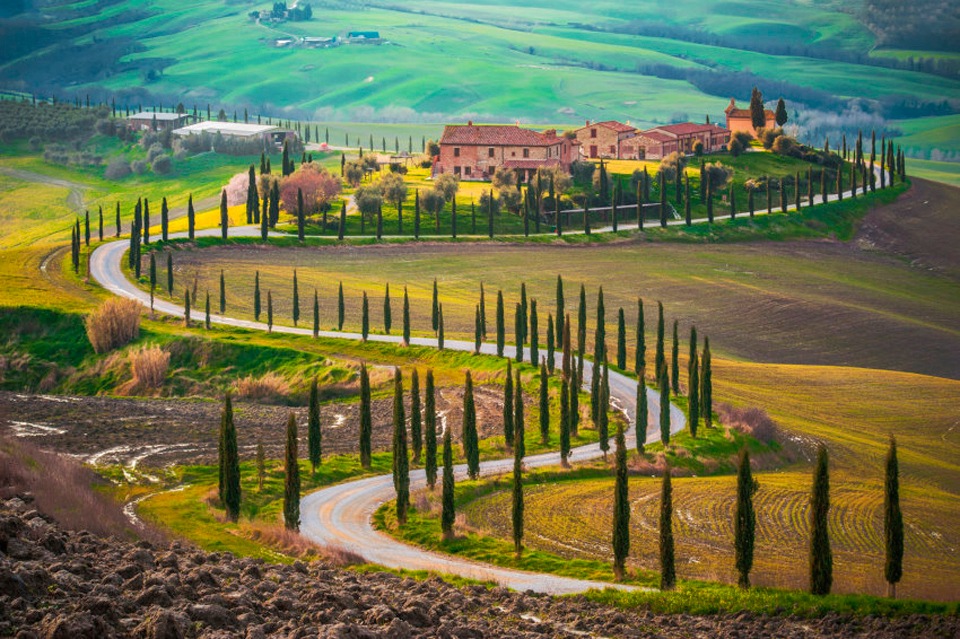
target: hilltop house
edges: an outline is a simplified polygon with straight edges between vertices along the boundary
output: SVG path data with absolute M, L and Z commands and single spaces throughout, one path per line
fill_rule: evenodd
M 543 133 L 513 125 L 475 125 L 471 121 L 466 125 L 450 125 L 446 126 L 439 142 L 440 156 L 434 159 L 433 176 L 448 173 L 470 180 L 489 180 L 499 166 L 515 170 L 519 181 L 527 182 L 540 167 L 560 167 L 564 172 L 569 172 L 571 164 L 577 156 L 578 141 L 557 134 L 556 130 L 548 130 Z
M 752 117 L 750 109 L 740 109 L 736 107 L 735 99 L 731 98 L 729 106 L 725 109 L 726 119 L 726 127 L 732 132 L 743 131 L 755 138 L 757 133 L 752 123 Z M 775 128 L 776 124 L 775 113 L 771 110 L 765 108 L 765 128 Z
M 700 124 L 687 122 L 653 128 L 646 131 L 638 132 L 636 139 L 640 157 L 646 159 L 660 159 L 674 152 L 678 152 L 684 155 L 693 154 L 695 142 L 700 141 L 703 145 L 703 153 L 710 153 L 722 150 L 730 140 L 731 131 L 713 124 Z
M 635 138 L 637 134 L 637 129 L 629 124 L 625 124 L 617 121 L 608 121 L 592 123 L 588 119 L 585 126 L 575 131 L 576 139 L 580 142 L 582 151 L 588 158 L 638 159 L 638 149 Z
M 164 130 L 175 129 L 188 123 L 192 116 L 185 114 L 162 112 L 140 112 L 127 117 L 130 129 L 137 131 Z
M 282 147 L 285 140 L 289 138 L 296 138 L 296 132 L 284 130 L 276 126 L 232 122 L 204 121 L 173 130 L 173 135 L 180 137 L 205 134 L 213 136 L 219 135 L 223 138 L 230 138 L 246 140 L 261 139 L 267 144 L 271 144 L 278 148 Z

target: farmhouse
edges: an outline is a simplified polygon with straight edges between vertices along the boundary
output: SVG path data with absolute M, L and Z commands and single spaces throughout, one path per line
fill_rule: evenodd
M 127 117 L 131 130 L 165 130 L 178 128 L 188 123 L 191 117 L 187 114 L 171 113 L 140 112 Z
M 344 39 L 345 42 L 352 44 L 381 44 L 382 40 L 378 31 L 353 31 L 348 33 Z
M 735 99 L 731 98 L 729 106 L 725 109 L 726 119 L 726 126 L 729 131 L 734 132 L 743 131 L 754 137 L 758 134 L 752 124 L 751 110 L 747 109 L 740 109 L 736 107 Z M 771 110 L 765 108 L 765 128 L 772 128 L 776 127 L 775 113 Z
M 516 171 L 520 182 L 528 181 L 540 167 L 559 167 L 565 172 L 569 172 L 571 163 L 576 157 L 575 149 L 579 144 L 577 140 L 558 135 L 554 129 L 542 133 L 512 125 L 475 125 L 471 121 L 466 125 L 447 125 L 439 142 L 440 156 L 434 160 L 433 175 L 448 173 L 467 179 L 480 180 L 489 179 L 498 167 L 502 166 Z
M 634 159 L 638 159 L 638 149 L 635 139 L 638 130 L 633 126 L 616 121 L 608 121 L 592 123 L 588 120 L 585 126 L 575 131 L 576 139 L 580 142 L 582 152 L 591 158 Z
M 697 141 L 702 142 L 705 154 L 722 150 L 730 140 L 731 131 L 712 124 L 700 124 L 688 122 L 652 128 L 638 133 L 636 138 L 640 157 L 647 159 L 660 159 L 674 152 L 678 152 L 684 155 L 688 155 L 694 152 L 694 146 Z
M 231 138 L 249 140 L 259 138 L 268 143 L 281 147 L 286 139 L 297 137 L 294 132 L 281 129 L 276 126 L 231 122 L 205 121 L 186 126 L 173 131 L 174 135 L 181 137 L 206 134 L 214 136 L 219 135 L 225 138 Z

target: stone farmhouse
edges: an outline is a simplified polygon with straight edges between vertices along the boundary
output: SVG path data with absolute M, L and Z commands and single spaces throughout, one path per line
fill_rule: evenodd
M 615 121 L 608 121 L 592 123 L 588 119 L 585 126 L 575 131 L 575 135 L 581 146 L 581 153 L 590 158 L 637 159 L 637 147 L 635 138 L 637 134 L 637 129 L 628 123 L 626 124 Z
M 192 117 L 191 115 L 166 112 L 139 112 L 141 113 L 132 114 L 127 117 L 130 129 L 137 131 L 164 130 L 170 130 L 178 128 L 188 124 Z
M 513 125 L 474 125 L 471 121 L 466 125 L 447 125 L 439 141 L 440 155 L 434 159 L 433 175 L 452 174 L 466 180 L 489 180 L 497 168 L 502 166 L 515 171 L 520 182 L 526 182 L 542 167 L 559 167 L 566 172 L 570 172 L 570 165 L 578 156 L 579 141 L 563 136 L 558 136 L 556 130 L 549 130 L 542 133 Z
M 731 132 L 745 132 L 755 138 L 757 136 L 757 132 L 753 126 L 751 113 L 750 109 L 740 109 L 736 107 L 735 99 L 732 97 L 729 106 L 725 109 L 726 119 L 726 127 Z M 765 108 L 765 128 L 772 128 L 776 127 L 775 112 Z
M 693 154 L 696 141 L 702 142 L 704 153 L 717 152 L 725 148 L 730 139 L 731 131 L 713 124 L 700 124 L 688 122 L 652 128 L 646 131 L 638 132 L 636 140 L 641 159 L 660 159 L 676 151 L 683 155 Z

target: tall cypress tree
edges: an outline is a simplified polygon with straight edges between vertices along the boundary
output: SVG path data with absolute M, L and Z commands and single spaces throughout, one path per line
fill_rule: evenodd
M 211 326 L 211 317 L 210 300 L 210 296 L 209 291 L 206 292 L 205 307 L 205 317 L 204 324 L 205 328 L 209 330 Z
M 226 307 L 225 280 L 224 271 L 225 270 L 221 269 L 219 281 L 219 311 L 221 315 L 225 313 Z
M 404 290 L 403 308 L 402 323 L 402 342 L 405 346 L 410 344 L 411 329 L 410 324 L 410 308 L 407 288 L 405 285 Z
M 569 467 L 568 459 L 571 447 L 570 434 L 570 389 L 568 380 L 565 378 L 561 380 L 560 407 L 560 446 L 561 464 L 564 468 Z
M 297 326 L 300 316 L 299 292 L 297 272 L 295 268 L 293 274 L 293 289 L 292 310 L 292 314 L 294 325 Z
M 391 307 L 389 283 L 387 283 L 385 293 L 383 313 L 384 329 L 386 334 L 390 334 L 392 323 L 392 311 Z
M 466 370 L 465 389 L 463 403 L 463 413 L 462 438 L 465 458 L 467 462 L 468 475 L 473 481 L 479 477 L 479 446 L 476 422 L 476 413 L 471 372 Z
M 810 513 L 811 536 L 810 541 L 810 593 L 816 595 L 825 595 L 831 592 L 833 577 L 833 561 L 828 529 L 829 499 L 829 483 L 828 454 L 825 446 L 821 445 L 818 452 L 813 482 Z
M 372 427 L 371 402 L 371 392 L 368 372 L 365 363 L 362 363 L 360 373 L 360 418 L 359 441 L 359 454 L 362 467 L 366 469 L 370 469 L 372 451 L 371 447 Z
M 753 566 L 756 520 L 753 503 L 753 496 L 757 489 L 757 485 L 752 476 L 749 452 L 745 447 L 741 453 L 738 468 L 736 510 L 734 524 L 735 548 L 735 562 L 738 575 L 738 586 L 745 589 L 750 587 L 750 581 L 749 574 Z
M 312 334 L 314 338 L 318 338 L 320 327 L 320 312 L 318 292 L 316 288 L 314 292 L 313 309 L 313 321 Z
M 661 435 L 661 441 L 665 447 L 669 446 L 670 440 L 670 391 L 668 377 L 668 373 L 665 366 L 662 370 L 660 379 L 658 381 L 658 385 L 660 392 L 660 404 L 659 408 L 660 414 L 659 419 Z
M 546 362 L 549 374 L 553 374 L 555 370 L 555 343 L 554 324 L 552 314 L 548 314 L 547 323 L 546 347 L 547 349 Z
M 444 350 L 444 341 L 445 333 L 444 328 L 443 307 L 440 303 L 438 313 L 438 323 L 437 342 L 437 346 L 438 350 Z
M 515 307 L 515 341 L 516 345 L 515 352 L 515 358 L 518 363 L 523 362 L 523 338 L 522 313 L 523 313 L 521 305 L 518 302 Z
M 700 390 L 699 357 L 695 341 L 695 330 L 692 330 L 691 337 L 691 349 L 688 374 L 688 426 L 692 437 L 696 438 L 699 424 L 700 414 Z
M 338 282 L 338 331 L 342 331 L 345 319 L 345 304 L 343 287 L 342 282 Z
M 169 235 L 169 211 L 166 197 L 163 197 L 161 204 L 161 237 L 164 242 L 168 241 Z
M 891 436 L 885 467 L 884 518 L 885 548 L 885 564 L 884 573 L 888 586 L 888 596 L 896 599 L 896 585 L 901 580 L 903 572 L 904 536 L 903 518 L 900 506 L 899 489 L 899 473 L 896 442 Z
M 504 302 L 502 290 L 498 290 L 496 312 L 496 345 L 498 357 L 503 357 L 505 341 L 505 317 Z
M 562 340 L 564 328 L 564 321 L 565 307 L 564 292 L 562 276 L 558 274 L 556 288 L 556 317 L 555 338 L 558 340 Z
M 424 464 L 427 484 L 432 491 L 436 485 L 437 471 L 437 435 L 434 378 L 432 369 L 428 369 L 425 382 L 424 413 L 424 445 L 425 459 Z M 450 429 L 446 429 L 448 434 Z
M 603 453 L 605 458 L 609 448 L 609 420 L 608 416 L 609 402 L 610 397 L 609 392 L 609 368 L 605 360 L 603 363 L 601 380 L 599 390 L 598 404 L 596 409 L 597 417 L 596 421 L 600 448 Z
M 261 313 L 261 297 L 260 284 L 259 271 L 255 271 L 255 275 L 254 302 L 254 309 L 255 321 L 259 322 Z
M 189 327 L 191 318 L 191 302 L 189 289 L 185 289 L 184 300 L 184 326 Z
M 432 310 L 431 314 L 433 330 L 435 334 L 439 327 L 438 322 L 439 305 L 438 292 L 438 286 L 436 277 L 433 282 L 432 299 Z
M 512 369 L 512 362 L 508 359 L 505 379 L 504 384 L 503 409 L 503 425 L 504 441 L 507 448 L 511 447 L 514 439 L 514 414 L 513 401 L 514 395 Z
M 272 292 L 268 288 L 267 295 L 267 320 L 268 332 L 272 332 L 273 320 L 273 311 Z
M 233 419 L 232 402 L 228 392 L 225 397 L 223 416 L 223 501 L 228 519 L 235 522 L 238 518 L 241 499 L 239 460 L 237 434 Z
M 454 486 L 454 475 L 451 436 L 451 430 L 447 428 L 444 435 L 442 457 L 443 455 L 442 500 L 441 527 L 443 541 L 453 540 L 453 527 L 455 519 Z M 428 380 L 433 378 L 428 376 Z
M 418 370 L 414 367 L 411 380 L 410 434 L 411 438 L 412 459 L 415 464 L 419 463 L 423 446 L 423 437 L 421 425 L 421 405 L 419 385 L 419 375 Z
M 520 558 L 523 546 L 522 545 L 524 522 L 524 498 L 522 480 L 522 447 L 519 442 L 515 442 L 514 449 L 514 458 L 512 492 L 512 530 L 515 554 L 516 558 Z
M 515 371 L 514 390 L 514 426 L 515 446 L 519 448 L 519 454 L 521 457 L 525 456 L 525 428 L 524 401 L 522 391 L 521 375 L 519 370 Z
M 679 349 L 678 326 L 678 321 L 674 320 L 673 326 L 671 366 L 671 384 L 674 395 L 678 397 L 680 393 L 679 378 Z
M 570 379 L 570 431 L 572 437 L 579 437 L 580 412 L 579 395 L 581 385 L 581 380 L 577 371 L 572 369 Z
M 635 424 L 636 446 L 639 453 L 643 453 L 647 437 L 648 415 L 648 400 L 646 387 L 641 378 L 638 382 L 636 394 L 636 407 Z
M 402 526 L 406 523 L 409 504 L 409 486 L 410 482 L 405 412 L 404 408 L 402 375 L 399 368 L 395 368 L 394 379 L 393 424 L 394 429 L 393 442 L 393 471 L 394 485 L 397 496 L 396 503 L 397 522 Z
M 362 306 L 361 329 L 362 341 L 366 342 L 369 334 L 369 307 L 368 298 L 365 290 L 362 294 Z
M 672 497 L 671 474 L 670 468 L 668 466 L 664 472 L 661 495 L 659 543 L 661 574 L 660 589 L 666 591 L 674 590 L 676 581 L 674 539 L 672 528 Z
M 320 417 L 318 383 L 315 377 L 311 381 L 309 398 L 308 413 L 308 453 L 313 473 L 316 474 L 322 459 L 322 437 Z
M 545 445 L 549 443 L 549 430 L 550 420 L 549 397 L 548 376 L 545 363 L 541 363 L 540 369 L 539 386 L 539 421 L 541 438 L 541 442 Z
M 224 188 L 221 193 L 220 210 L 221 239 L 225 241 L 228 237 L 228 226 L 229 222 L 227 200 L 226 191 Z
M 613 569 L 616 580 L 621 581 L 625 576 L 625 562 L 629 553 L 630 541 L 629 525 L 630 521 L 630 507 L 628 490 L 627 455 L 624 432 L 622 426 L 618 426 L 616 437 L 616 474 L 614 494 L 614 511 L 613 534 L 612 542 L 614 557 Z
M 582 380 L 583 376 L 583 366 L 586 343 L 587 319 L 586 297 L 585 286 L 581 284 L 579 299 L 578 314 L 577 341 L 578 360 L 577 369 L 577 377 Z
M 634 371 L 642 383 L 643 374 L 645 370 L 646 363 L 645 356 L 645 323 L 642 297 L 637 299 L 637 310 L 636 345 Z
M 475 333 L 474 338 L 474 353 L 480 354 L 482 343 L 482 334 L 479 304 L 475 308 L 475 324 L 474 329 Z
M 289 530 L 298 531 L 300 523 L 300 494 L 301 484 L 298 460 L 298 446 L 297 423 L 295 414 L 291 411 L 289 415 L 286 434 L 285 459 L 285 477 L 283 511 L 285 528 Z
M 521 282 L 521 293 L 520 298 L 521 316 L 521 321 L 520 325 L 521 331 L 521 341 L 518 343 L 527 344 L 528 333 L 527 329 L 528 325 L 528 303 L 525 282 Z
M 617 351 L 617 366 L 621 371 L 625 371 L 627 366 L 626 328 L 625 323 L 625 315 L 624 310 L 621 306 L 618 311 Z
M 141 229 L 143 234 L 143 243 L 150 245 L 150 222 L 149 203 L 148 199 L 144 198 L 143 207 L 143 212 L 142 225 Z
M 529 341 L 529 360 L 531 364 L 535 366 L 540 360 L 539 349 L 539 331 L 538 324 L 537 303 L 536 299 L 531 299 L 530 303 L 529 326 L 527 330 Z
M 480 300 L 478 309 L 479 313 L 480 334 L 484 341 L 487 337 L 486 310 L 485 297 L 485 291 L 482 281 L 480 284 Z
M 104 224 L 103 209 L 102 204 L 99 208 L 98 234 L 99 241 L 103 242 L 104 236 Z
M 121 230 L 121 222 L 120 205 L 119 200 L 116 204 L 115 213 L 115 237 L 119 238 Z M 189 239 L 193 239 L 192 233 Z M 192 194 L 191 196 L 191 205 L 192 203 Z
M 664 373 L 666 366 L 664 340 L 665 328 L 664 323 L 663 304 L 659 301 L 657 301 L 658 309 L 657 340 L 656 345 L 655 368 L 654 372 L 658 385 L 663 377 L 665 378 Z
M 707 428 L 712 428 L 712 366 L 709 342 L 709 337 L 704 338 L 704 350 L 701 358 L 700 391 L 700 414 L 704 420 L 704 423 Z

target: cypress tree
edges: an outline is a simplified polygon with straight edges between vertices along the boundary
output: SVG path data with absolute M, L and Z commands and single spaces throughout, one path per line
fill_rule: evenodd
M 432 369 L 428 369 L 425 382 L 424 413 L 424 439 L 425 459 L 424 463 L 427 485 L 432 491 L 435 487 L 437 475 L 437 437 L 434 378 Z
M 479 304 L 475 308 L 475 323 L 474 330 L 475 328 L 474 345 L 474 353 L 479 354 L 482 346 L 480 313 Z
M 285 528 L 289 530 L 298 531 L 300 523 L 300 491 L 301 485 L 298 458 L 297 423 L 295 414 L 290 412 L 287 424 L 285 454 L 285 477 L 283 511 Z
M 442 538 L 445 542 L 453 539 L 453 527 L 455 519 L 454 488 L 454 477 L 450 428 L 447 428 L 444 435 L 443 448 L 442 505 L 441 522 Z
M 190 323 L 191 315 L 191 311 L 190 294 L 189 289 L 185 289 L 184 306 L 184 326 L 189 327 Z
M 300 316 L 299 294 L 298 287 L 298 281 L 296 269 L 294 269 L 293 276 L 293 290 L 292 313 L 294 325 L 297 326 Z
M 800 174 L 798 170 L 795 175 L 794 202 L 794 208 L 798 213 L 801 209 L 800 184 Z
M 359 441 L 359 454 L 362 467 L 366 469 L 370 469 L 372 451 L 371 447 L 372 427 L 371 402 L 371 395 L 369 377 L 365 363 L 362 363 L 360 373 L 360 418 Z
M 225 287 L 225 280 L 224 271 L 222 268 L 221 271 L 219 281 L 219 311 L 221 315 L 225 313 L 226 306 Z
M 402 327 L 402 342 L 405 346 L 410 344 L 411 333 L 410 318 L 410 309 L 408 291 L 406 285 L 404 288 L 403 312 L 402 319 L 403 326 Z
M 502 290 L 498 290 L 496 312 L 496 348 L 498 357 L 503 357 L 505 341 L 505 318 L 504 303 Z
M 564 323 L 565 305 L 563 283 L 562 276 L 558 274 L 557 278 L 556 293 L 556 319 L 555 338 L 558 340 L 562 340 L 564 332 Z
M 643 454 L 647 437 L 648 415 L 648 401 L 646 387 L 641 378 L 638 382 L 636 394 L 636 406 L 637 406 L 635 418 L 636 443 L 637 451 L 641 454 Z
M 412 459 L 414 463 L 419 463 L 423 446 L 423 435 L 421 425 L 421 405 L 419 385 L 419 375 L 418 370 L 414 367 L 411 380 L 410 434 L 411 438 Z
M 261 299 L 260 284 L 259 271 L 255 271 L 254 307 L 255 321 L 259 322 L 261 313 Z
M 476 414 L 471 373 L 468 369 L 466 372 L 465 389 L 463 403 L 463 414 L 462 437 L 465 458 L 467 462 L 468 475 L 472 481 L 479 477 L 479 456 L 478 437 L 476 425 Z
M 548 314 L 547 325 L 547 331 L 546 342 L 547 352 L 546 361 L 548 372 L 552 375 L 555 370 L 555 343 L 554 324 L 552 314 Z
M 620 370 L 625 371 L 627 364 L 625 315 L 624 310 L 621 306 L 618 311 L 617 353 L 617 366 Z
M 673 328 L 673 334 L 671 368 L 671 384 L 674 395 L 680 396 L 679 375 L 679 349 L 678 326 L 678 321 L 674 319 Z
M 539 400 L 539 421 L 541 440 L 544 445 L 548 444 L 549 440 L 549 430 L 550 420 L 549 399 L 548 376 L 545 363 L 541 363 L 540 369 Z
M 169 235 L 169 211 L 166 197 L 163 197 L 161 204 L 161 231 L 162 241 L 167 242 Z
M 699 357 L 695 341 L 696 337 L 695 329 L 691 330 L 691 348 L 688 372 L 688 423 L 690 431 L 692 437 L 696 437 L 699 423 L 700 413 L 700 390 Z
M 508 358 L 506 374 L 504 385 L 503 410 L 503 423 L 504 441 L 507 448 L 511 447 L 514 439 L 514 412 L 513 401 L 514 395 L 512 369 L 512 363 Z
M 438 322 L 439 326 L 437 334 L 437 346 L 438 350 L 444 350 L 444 328 L 443 309 L 442 304 L 439 307 L 439 314 Z
M 115 215 L 115 237 L 119 238 L 121 230 L 121 224 L 120 205 L 119 200 L 116 204 Z M 192 234 L 189 239 L 193 239 Z M 191 196 L 191 204 L 192 202 L 192 194 Z
M 205 328 L 209 330 L 211 325 L 210 314 L 210 298 L 209 291 L 206 292 L 205 309 L 205 317 L 204 324 Z
M 223 417 L 223 451 L 224 455 L 223 468 L 224 481 L 223 498 L 227 518 L 234 522 L 238 520 L 241 497 L 239 459 L 236 428 L 234 424 L 231 398 L 228 392 L 225 398 Z
M 493 200 L 494 200 L 492 190 L 491 190 L 488 196 L 488 237 L 492 239 L 494 236 L 494 223 Z
M 643 374 L 645 370 L 645 324 L 643 304 L 642 298 L 638 298 L 637 302 L 638 310 L 636 333 L 636 345 L 634 371 L 642 383 Z
M 625 562 L 629 552 L 630 542 L 629 526 L 630 520 L 630 510 L 627 465 L 627 453 L 624 434 L 622 426 L 618 426 L 616 437 L 616 474 L 614 494 L 614 515 L 612 544 L 614 556 L 614 563 L 613 567 L 615 579 L 619 581 L 625 577 Z
M 395 491 L 397 495 L 396 504 L 397 521 L 401 526 L 406 523 L 409 504 L 409 463 L 407 449 L 407 439 L 405 414 L 403 398 L 403 391 L 402 376 L 399 368 L 395 368 L 394 379 L 393 423 L 394 428 L 393 445 L 393 470 Z
M 810 593 L 816 595 L 825 595 L 831 592 L 833 577 L 833 562 L 828 529 L 829 497 L 829 483 L 828 454 L 826 449 L 822 444 L 818 451 L 811 498 L 810 521 L 811 534 L 810 545 Z
M 316 474 L 322 459 L 322 433 L 321 429 L 318 384 L 316 377 L 311 380 L 308 409 L 308 454 L 313 473 Z
M 438 286 L 436 277 L 433 282 L 432 299 L 432 309 L 431 314 L 433 331 L 436 333 L 439 327 L 438 320 L 439 307 L 438 292 Z
M 736 509 L 734 524 L 736 568 L 738 573 L 738 587 L 745 589 L 750 588 L 750 581 L 749 574 L 753 566 L 756 521 L 753 503 L 753 495 L 757 489 L 757 484 L 752 477 L 749 454 L 745 447 L 741 452 L 738 468 Z
M 525 282 L 521 282 L 520 309 L 520 339 L 517 344 L 526 344 L 528 336 L 527 325 L 528 327 L 528 305 Z
M 229 405 L 226 401 L 225 406 L 221 413 L 220 429 L 218 435 L 218 498 L 221 503 L 225 505 L 225 449 L 226 413 L 227 408 Z M 230 397 L 228 392 L 227 397 Z M 230 409 L 232 411 L 232 405 Z
M 261 241 L 265 243 L 268 239 L 269 227 L 269 215 L 265 207 L 262 215 L 260 217 L 260 231 Z M 269 199 L 269 195 L 267 195 L 264 200 L 265 206 Z
M 142 231 L 143 235 L 143 244 L 150 244 L 150 225 L 149 202 L 145 197 L 143 205 Z M 79 236 L 79 228 L 78 230 L 78 238 Z
M 539 349 L 539 332 L 538 325 L 537 302 L 534 298 L 530 302 L 529 330 L 529 360 L 531 364 L 535 366 L 540 360 Z
M 570 389 L 568 380 L 565 378 L 561 380 L 560 405 L 560 446 L 561 464 L 564 468 L 569 467 L 568 459 L 570 452 L 571 445 L 570 438 Z
M 102 204 L 99 208 L 98 234 L 99 241 L 103 242 L 104 236 L 104 226 L 103 209 Z
M 486 307 L 485 300 L 485 291 L 482 281 L 480 285 L 479 319 L 480 325 L 480 333 L 483 339 L 487 339 Z
M 610 397 L 609 392 L 609 368 L 606 361 L 604 361 L 599 391 L 599 403 L 596 410 L 597 414 L 597 426 L 598 430 L 599 444 L 605 458 L 609 448 L 609 420 L 608 416 L 609 402 Z
M 366 342 L 369 334 L 369 304 L 365 290 L 362 294 L 362 308 L 361 329 L 362 341 Z
M 524 500 L 522 480 L 522 457 L 521 455 L 522 447 L 519 442 L 515 442 L 514 449 L 514 458 L 512 492 L 512 528 L 515 556 L 519 559 L 522 553 L 522 547 L 524 516 Z
M 515 373 L 514 388 L 514 427 L 515 447 L 519 448 L 519 454 L 521 457 L 525 456 L 525 427 L 524 404 L 520 371 L 518 369 Z
M 312 334 L 314 338 L 318 338 L 320 327 L 320 312 L 318 292 L 316 288 L 314 292 L 313 309 L 313 321 Z
M 672 497 L 671 474 L 670 468 L 667 466 L 663 478 L 661 498 L 659 544 L 661 572 L 660 590 L 669 591 L 674 590 L 676 581 L 674 541 L 672 527 Z
M 581 284 L 579 299 L 577 337 L 578 362 L 577 369 L 577 377 L 582 380 L 583 376 L 583 365 L 586 341 L 587 321 L 587 314 L 585 286 Z
M 383 313 L 384 320 L 384 329 L 386 334 L 390 334 L 392 323 L 392 312 L 391 308 L 389 282 L 387 283 L 385 293 Z
M 712 366 L 709 342 L 709 336 L 704 339 L 704 350 L 701 358 L 700 391 L 700 400 L 701 406 L 700 413 L 704 420 L 706 428 L 712 428 Z
M 900 506 L 899 489 L 899 473 L 896 442 L 891 436 L 885 467 L 884 516 L 885 550 L 885 562 L 884 573 L 888 586 L 888 596 L 896 599 L 896 585 L 901 580 L 903 572 L 904 536 L 903 520 Z
M 343 287 L 342 282 L 339 282 L 338 287 L 338 330 L 342 332 L 345 318 L 345 305 Z
M 577 371 L 575 369 L 571 371 L 570 384 L 570 429 L 572 437 L 577 437 L 579 433 L 580 414 L 579 395 L 581 384 L 581 380 Z
M 662 378 L 667 378 L 664 374 L 666 366 L 664 343 L 664 336 L 665 330 L 663 308 L 662 302 L 658 301 L 658 315 L 657 334 L 655 368 L 654 372 L 658 385 Z
M 572 355 L 570 329 L 570 320 L 569 313 L 563 325 L 563 333 L 561 339 L 561 372 L 564 380 L 570 379 L 572 372 Z
M 155 252 L 151 251 L 150 253 L 149 266 L 149 280 L 150 284 L 151 292 L 155 289 L 157 281 L 157 274 L 156 257 Z
M 665 447 L 669 446 L 670 440 L 670 390 L 667 370 L 665 366 L 662 370 L 660 379 L 658 381 L 658 385 L 660 392 L 660 404 L 659 409 L 660 413 L 659 418 L 661 437 L 661 441 Z
M 228 237 L 228 226 L 229 222 L 228 213 L 227 198 L 225 189 L 221 190 L 220 213 L 221 240 L 226 240 Z

